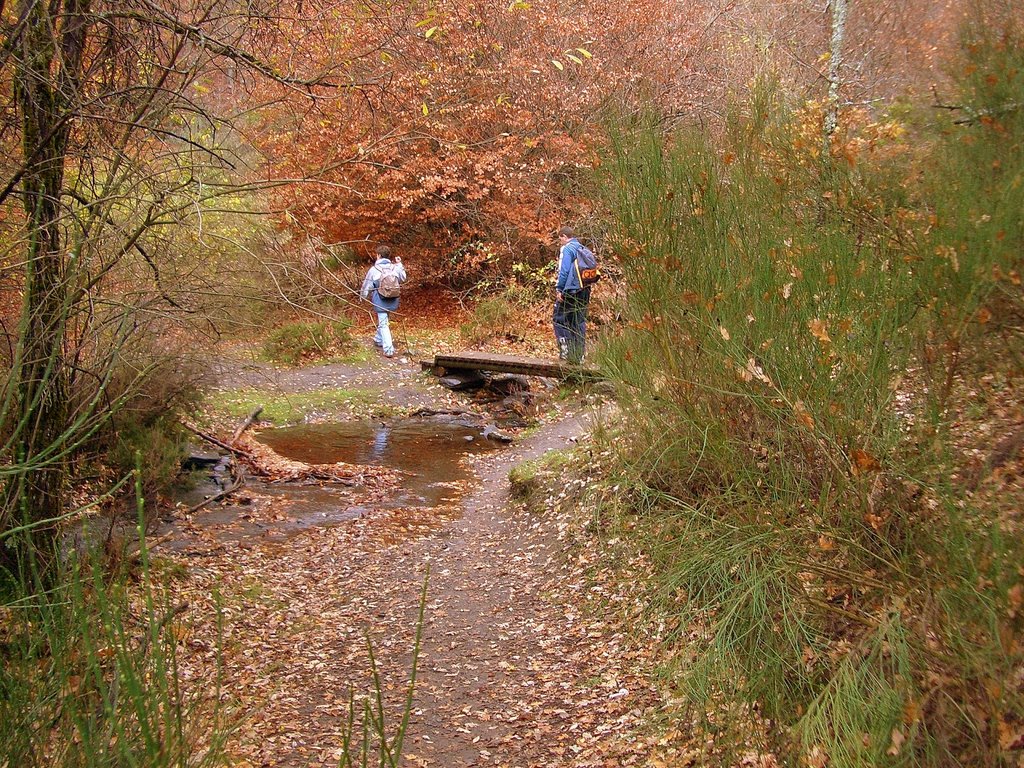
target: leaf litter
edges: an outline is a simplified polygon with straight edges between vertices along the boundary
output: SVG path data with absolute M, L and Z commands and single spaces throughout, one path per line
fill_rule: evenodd
M 420 591 L 429 567 L 430 576 L 419 674 L 404 763 L 419 766 L 646 766 L 654 742 L 647 725 L 658 709 L 659 697 L 649 680 L 653 650 L 636 646 L 620 617 L 603 616 L 597 607 L 606 597 L 591 591 L 587 560 L 568 556 L 568 510 L 537 516 L 509 504 L 506 473 L 512 464 L 570 444 L 581 426 L 571 417 L 550 423 L 507 453 L 473 457 L 482 483 L 449 508 L 384 509 L 328 527 L 309 527 L 285 538 L 256 537 L 202 551 L 177 553 L 189 566 L 174 588 L 191 606 L 182 673 L 194 689 L 207 691 L 238 724 L 228 741 L 233 766 L 337 766 L 351 694 L 358 700 L 372 692 L 369 640 L 378 666 L 386 708 L 397 723 L 410 671 Z M 251 439 L 245 444 L 271 476 L 320 481 L 351 480 L 368 499 L 388 494 L 395 475 L 353 465 L 310 468 L 262 453 L 266 447 Z M 268 519 L 287 514 L 286 502 L 261 498 L 251 514 Z

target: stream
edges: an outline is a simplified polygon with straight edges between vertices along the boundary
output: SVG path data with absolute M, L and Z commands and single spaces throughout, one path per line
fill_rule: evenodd
M 455 510 L 476 476 L 472 467 L 473 457 L 500 449 L 502 444 L 486 436 L 491 431 L 480 426 L 478 420 L 459 416 L 440 415 L 389 421 L 365 420 L 301 425 L 260 430 L 256 438 L 284 458 L 311 464 L 344 463 L 390 467 L 400 476 L 399 488 L 389 496 L 367 498 L 360 487 L 320 481 L 292 482 L 269 482 L 249 476 L 246 486 L 225 503 L 214 504 L 184 516 L 177 516 L 171 526 L 176 534 L 171 549 L 186 550 L 193 548 L 195 533 L 208 543 L 243 542 L 251 538 L 283 539 L 312 526 L 327 526 L 358 518 L 378 510 Z M 178 503 L 190 507 L 219 492 L 224 475 L 204 470 L 195 485 L 176 496 Z

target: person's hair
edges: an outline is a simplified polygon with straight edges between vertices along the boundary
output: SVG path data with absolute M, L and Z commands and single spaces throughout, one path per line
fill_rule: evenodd
M 378 245 L 375 250 L 377 258 L 390 258 L 390 248 L 385 245 Z
M 559 236 L 564 236 L 571 239 L 575 237 L 575 232 L 573 228 L 569 226 L 562 226 L 558 231 Z

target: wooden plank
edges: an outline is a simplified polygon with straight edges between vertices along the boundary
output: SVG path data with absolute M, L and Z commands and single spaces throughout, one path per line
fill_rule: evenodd
M 487 353 L 472 351 L 465 351 L 454 354 L 439 354 L 434 357 L 434 367 L 456 370 L 473 370 L 538 376 L 554 378 L 565 378 L 571 376 L 582 376 L 586 378 L 599 378 L 596 371 L 558 361 L 554 361 L 537 358 Z

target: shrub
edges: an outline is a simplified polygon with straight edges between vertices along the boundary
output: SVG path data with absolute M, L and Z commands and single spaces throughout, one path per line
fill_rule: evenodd
M 557 261 L 552 261 L 540 267 L 536 267 L 524 262 L 514 262 L 511 268 L 514 279 L 510 282 L 506 290 L 506 297 L 509 302 L 522 307 L 529 307 L 551 299 L 557 268 Z
M 151 351 L 138 351 L 130 356 L 114 371 L 105 393 L 110 402 L 115 403 L 108 421 L 97 434 L 98 449 L 103 453 L 103 462 L 123 476 L 138 467 L 146 500 L 152 499 L 155 493 L 168 487 L 179 472 L 181 459 L 187 449 L 189 437 L 179 421 L 182 417 L 194 413 L 198 406 L 206 373 L 206 364 L 195 356 L 199 351 L 176 350 L 157 354 Z
M 949 479 L 958 471 L 950 410 L 968 350 L 997 357 L 975 357 L 971 374 L 1006 366 L 1019 378 L 1018 336 L 1001 356 L 987 344 L 996 315 L 1020 304 L 1019 275 L 1023 251 L 1024 67 L 1019 46 L 975 43 L 965 103 L 977 118 L 942 137 L 920 201 L 891 185 L 910 174 L 912 151 L 901 149 L 898 126 L 868 122 L 839 139 L 827 164 L 817 157 L 817 116 L 789 113 L 766 92 L 732 118 L 720 148 L 690 131 L 664 137 L 654 129 L 624 136 L 607 158 L 601 185 L 615 220 L 614 244 L 630 293 L 621 310 L 624 322 L 602 347 L 602 368 L 616 379 L 627 425 L 616 481 L 632 495 L 631 511 L 650 521 L 663 605 L 681 614 L 680 626 L 706 629 L 704 643 L 684 649 L 682 684 L 740 744 L 756 721 L 794 762 L 824 757 L 830 766 L 1001 765 L 1000 737 L 1021 718 L 1021 690 L 1005 682 L 1020 663 L 1020 649 L 1003 641 L 1020 629 L 1008 596 L 1021 544 L 993 510 L 981 510 L 968 488 Z M 843 159 L 867 144 L 885 148 L 885 169 Z
M 481 344 L 495 338 L 506 336 L 511 333 L 515 323 L 516 315 L 513 305 L 506 299 L 502 297 L 492 297 L 480 301 L 474 308 L 471 318 L 460 326 L 460 334 L 467 343 L 474 344 Z
M 295 365 L 303 360 L 322 358 L 338 352 L 352 340 L 350 332 L 353 323 L 347 319 L 333 321 L 311 322 L 306 321 L 289 323 L 271 332 L 264 343 L 263 352 L 269 360 Z

